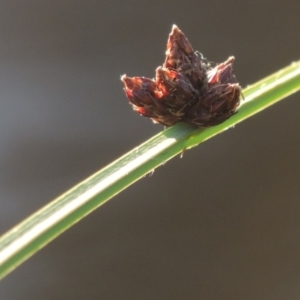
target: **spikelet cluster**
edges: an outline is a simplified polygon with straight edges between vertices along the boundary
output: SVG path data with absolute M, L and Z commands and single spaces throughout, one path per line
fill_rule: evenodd
M 155 79 L 151 79 L 144 77 L 130 77 L 123 75 L 121 79 L 125 86 L 125 92 L 135 111 L 144 116 L 150 118 L 155 122 L 167 126 L 171 126 L 178 122 L 182 121 L 200 127 L 208 127 L 219 124 L 235 114 L 240 103 L 241 88 L 237 82 L 232 67 L 234 57 L 230 57 L 224 62 L 213 67 L 208 62 L 199 52 L 195 52 L 192 46 L 182 31 L 178 27 L 174 25 L 168 39 L 166 57 L 164 64 L 156 69 L 156 75 Z

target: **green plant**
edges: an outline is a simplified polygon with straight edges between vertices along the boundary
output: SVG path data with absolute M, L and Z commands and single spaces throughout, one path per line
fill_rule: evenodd
M 0 238 L 0 278 L 4 277 L 24 261 L 67 229 L 98 207 L 149 172 L 178 154 L 182 153 L 185 149 L 189 149 L 235 125 L 258 112 L 296 92 L 300 89 L 300 60 L 243 90 L 244 100 L 238 112 L 222 124 L 205 129 L 197 128 L 184 123 L 179 123 L 155 136 L 79 184 L 41 209 L 8 232 Z

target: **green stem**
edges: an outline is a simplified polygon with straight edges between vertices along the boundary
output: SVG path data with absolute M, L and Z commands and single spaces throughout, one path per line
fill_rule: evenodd
M 186 149 L 191 148 L 238 123 L 297 91 L 300 89 L 300 61 L 293 64 L 247 88 L 243 92 L 245 98 L 239 112 L 220 125 L 205 129 L 198 129 L 183 123 L 179 123 L 155 136 L 79 184 L 44 207 L 15 227 L 0 238 L 0 279 L 5 276 L 40 249 L 82 218 L 152 170 Z

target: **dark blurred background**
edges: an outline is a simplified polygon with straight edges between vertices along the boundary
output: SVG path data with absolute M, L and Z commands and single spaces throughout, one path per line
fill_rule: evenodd
M 300 160 L 299 155 L 300 97 L 298 93 L 220 135 L 185 153 L 183 159 L 177 157 L 136 183 L 62 235 L 12 273 L 0 283 L 0 300 L 127 299 L 300 299 Z M 121 75 L 154 77 L 154 69 L 163 62 L 168 35 L 174 22 L 184 31 L 195 48 L 212 61 L 221 62 L 231 55 L 236 57 L 235 72 L 242 86 L 246 86 L 300 59 L 300 0 L 274 1 L 269 0 L 249 1 L 230 0 L 164 1 L 125 0 L 121 1 L 20 1 L 2 0 L 0 4 L 0 166 L 0 234 L 4 232 L 72 186 L 163 129 L 133 112 L 122 90 Z

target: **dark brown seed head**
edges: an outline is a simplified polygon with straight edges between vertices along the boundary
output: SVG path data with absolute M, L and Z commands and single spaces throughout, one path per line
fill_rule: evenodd
M 205 87 L 207 82 L 207 78 L 206 74 L 207 68 L 206 64 L 200 55 L 199 55 L 193 50 L 192 46 L 182 31 L 175 25 L 173 25 L 172 31 L 171 31 L 167 45 L 166 58 L 164 65 L 165 69 L 166 68 L 174 69 L 181 73 L 186 75 L 193 87 L 201 91 Z
M 221 83 L 225 84 L 230 83 L 236 83 L 236 78 L 234 74 L 233 73 L 233 68 L 232 66 L 235 59 L 232 55 L 225 62 L 218 65 L 214 68 L 210 70 L 207 72 L 208 80 L 209 84 Z
M 189 110 L 188 114 L 185 115 L 184 120 L 185 122 L 201 127 L 208 127 L 220 124 L 230 117 L 235 114 L 240 102 L 241 89 L 238 84 L 219 84 L 211 88 L 206 92 L 201 100 L 193 107 Z
M 143 77 L 129 77 L 125 75 L 121 78 L 125 86 L 125 92 L 134 110 L 144 116 L 152 119 L 155 123 L 159 123 L 170 127 L 181 120 L 199 127 L 207 127 L 219 124 L 226 120 L 236 112 L 240 102 L 241 88 L 237 82 L 232 67 L 234 57 L 229 57 L 228 60 L 212 68 L 200 54 L 194 51 L 190 43 L 184 34 L 178 27 L 174 25 L 168 39 L 166 56 L 166 60 L 162 67 L 157 67 L 155 80 Z
M 125 86 L 125 92 L 130 102 L 133 106 L 133 109 L 145 117 L 152 118 L 155 123 L 159 123 L 167 126 L 171 126 L 181 120 L 182 114 L 179 113 L 180 108 L 175 104 L 171 95 L 167 93 L 167 89 L 163 90 L 163 91 L 159 89 L 156 82 L 148 78 L 142 77 L 129 77 L 124 74 L 121 78 Z M 169 110 L 174 106 L 175 108 L 173 113 Z

